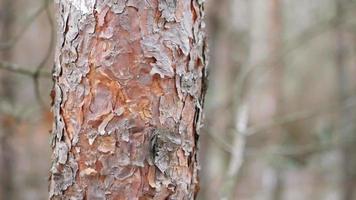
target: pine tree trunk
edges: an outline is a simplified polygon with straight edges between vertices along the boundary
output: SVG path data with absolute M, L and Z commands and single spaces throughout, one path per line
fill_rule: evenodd
M 53 106 L 54 117 L 53 140 L 53 162 L 50 174 L 50 199 L 172 199 L 194 199 L 198 189 L 198 179 L 197 146 L 205 87 L 206 68 L 204 27 L 203 20 L 203 4 L 200 0 L 60 0 L 57 4 L 58 39 L 54 73 Z

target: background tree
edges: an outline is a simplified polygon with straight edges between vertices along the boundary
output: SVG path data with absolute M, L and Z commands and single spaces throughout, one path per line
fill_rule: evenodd
M 11 144 L 11 140 L 15 132 L 15 119 L 9 114 L 5 114 L 0 117 L 0 123 L 3 128 L 0 132 L 0 178 L 0 199 L 14 199 L 13 193 L 14 187 L 13 181 L 14 174 L 13 170 L 14 164 L 14 152 L 13 147 Z M 10 39 L 13 29 L 14 18 L 13 14 L 14 6 L 14 2 L 10 0 L 5 0 L 2 2 L 1 21 L 1 37 L 0 41 L 6 41 Z M 1 84 L 0 91 L 0 96 L 2 96 L 4 101 L 6 101 L 10 104 L 14 101 L 15 97 L 14 86 L 15 82 L 12 75 L 8 73 L 0 74 L 0 80 Z M 3 59 L 10 60 L 11 62 L 12 56 L 12 50 L 8 48 L 2 51 L 0 58 Z

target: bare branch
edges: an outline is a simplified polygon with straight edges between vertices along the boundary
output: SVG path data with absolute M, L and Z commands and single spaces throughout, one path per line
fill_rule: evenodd
M 252 135 L 260 132 L 275 126 L 284 124 L 300 120 L 304 120 L 309 118 L 318 116 L 321 114 L 323 114 L 334 111 L 351 107 L 356 105 L 356 97 L 355 95 L 348 98 L 342 103 L 344 105 L 341 105 L 337 102 L 332 103 L 326 106 L 321 107 L 313 109 L 308 109 L 291 113 L 288 114 L 284 116 L 275 118 L 265 123 L 250 127 L 246 131 L 248 135 Z
M 51 2 L 52 4 L 52 0 L 45 0 L 46 2 L 31 16 L 27 19 L 25 23 L 21 29 L 18 33 L 16 33 L 14 37 L 8 41 L 0 43 L 0 51 L 8 49 L 14 46 L 21 38 L 30 26 L 41 13 L 48 7 Z
M 40 63 L 36 68 L 33 78 L 36 97 L 39 103 L 43 106 L 44 104 L 44 102 L 41 97 L 40 93 L 39 80 L 39 76 L 41 71 L 50 57 L 52 50 L 54 47 L 55 41 L 54 43 L 55 33 L 54 23 L 52 19 L 48 4 L 51 3 L 47 0 L 44 0 L 44 4 L 45 4 L 47 20 L 48 20 L 50 27 L 50 44 L 49 44 L 47 52 L 45 56 Z
M 269 129 L 275 126 L 281 125 L 292 122 L 300 120 L 305 120 L 310 118 L 317 117 L 321 115 L 342 109 L 345 109 L 356 106 L 356 95 L 352 95 L 342 102 L 342 106 L 337 102 L 333 102 L 328 104 L 328 105 L 313 109 L 308 109 L 287 114 L 284 116 L 274 118 L 267 122 L 262 124 L 258 124 L 254 126 L 251 126 L 246 129 L 245 134 L 250 135 L 256 134 Z M 221 138 L 217 136 L 213 133 L 208 131 L 209 135 L 213 140 L 218 139 L 216 142 L 225 152 L 232 153 L 233 146 Z M 234 132 L 238 134 L 236 130 Z
M 325 151 L 345 145 L 351 144 L 355 141 L 354 137 L 350 135 L 345 137 L 345 136 L 336 135 L 336 136 L 335 140 L 330 140 L 322 142 L 312 143 L 301 145 L 294 145 L 286 147 L 282 147 L 278 145 L 268 147 L 268 148 L 264 149 L 254 148 L 250 148 L 246 149 L 246 155 L 249 156 L 254 156 L 270 154 L 280 156 L 289 156 L 306 154 L 317 153 Z M 343 127 L 340 129 L 336 130 L 336 132 L 341 132 L 345 129 L 347 129 L 350 127 Z M 353 125 L 348 125 L 351 126 Z
M 32 70 L 26 69 L 26 67 L 23 67 L 16 64 L 4 61 L 0 61 L 0 69 L 6 70 L 12 72 L 24 75 L 32 77 L 36 74 L 36 71 Z M 47 71 L 42 70 L 39 72 L 39 76 L 46 77 L 51 77 L 51 73 Z

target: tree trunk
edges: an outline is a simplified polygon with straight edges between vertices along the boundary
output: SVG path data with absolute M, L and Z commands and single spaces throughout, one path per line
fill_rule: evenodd
M 206 70 L 205 43 L 202 0 L 60 0 L 57 5 L 58 39 L 54 73 L 53 106 L 54 117 L 53 140 L 53 162 L 50 174 L 50 199 L 194 199 L 198 189 L 198 179 L 197 146 L 206 81 Z
M 14 168 L 15 154 L 13 146 L 11 145 L 11 141 L 16 130 L 16 126 L 13 118 L 14 117 L 7 113 L 6 114 L 0 113 L 0 199 L 14 199 Z M 3 0 L 2 3 L 2 9 L 0 15 L 1 20 L 2 24 L 1 31 L 0 43 L 5 43 L 11 39 L 11 34 L 13 33 L 14 17 L 13 13 L 15 4 L 13 0 Z M 0 77 L 0 103 L 8 102 L 11 106 L 15 99 L 14 80 L 8 72 L 1 72 Z M 12 57 L 12 48 L 7 49 L 3 49 L 0 53 L 1 60 L 11 61 Z
M 348 108 L 346 109 L 341 109 L 339 115 L 340 117 L 339 126 L 342 127 L 341 131 L 339 132 L 340 149 L 342 153 L 342 200 L 352 200 L 356 198 L 354 190 L 356 186 L 356 160 L 354 154 L 356 150 L 356 139 L 354 135 L 355 130 L 354 123 L 353 114 L 353 110 Z M 336 0 L 336 16 L 335 25 L 336 29 L 335 34 L 336 48 L 336 52 L 335 60 L 337 76 L 340 105 L 348 98 L 350 89 L 351 81 L 348 70 L 347 56 L 350 49 L 349 42 L 345 29 L 343 25 L 345 18 L 346 6 L 351 2 L 348 0 Z
M 268 61 L 269 67 L 274 69 L 272 72 L 270 79 L 271 81 L 271 97 L 273 100 L 273 105 L 275 109 L 271 117 L 276 117 L 285 115 L 284 95 L 283 85 L 285 85 L 284 81 L 284 73 L 283 56 L 282 58 L 283 50 L 283 40 L 282 42 L 283 35 L 282 0 L 271 0 L 269 8 L 269 28 L 268 26 L 270 52 L 268 56 Z M 282 166 L 274 165 L 272 167 L 274 178 L 273 176 L 274 181 L 270 181 L 271 185 L 267 188 L 270 188 L 269 195 L 270 199 L 277 200 L 281 200 L 285 198 L 283 196 L 285 184 L 285 168 Z M 288 127 L 279 126 L 275 126 L 271 131 L 275 135 L 273 139 L 277 145 L 281 145 L 283 139 L 289 136 L 284 134 L 286 131 L 282 129 L 288 129 Z

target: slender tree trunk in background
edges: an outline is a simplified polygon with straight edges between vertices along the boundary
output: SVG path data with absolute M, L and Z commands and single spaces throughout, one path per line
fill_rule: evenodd
M 269 35 L 269 42 L 270 52 L 268 56 L 269 58 L 269 67 L 273 68 L 271 76 L 271 89 L 272 89 L 271 93 L 274 103 L 275 109 L 274 113 L 274 117 L 281 116 L 284 114 L 284 110 L 283 95 L 284 95 L 283 88 L 284 84 L 283 80 L 284 74 L 284 69 L 283 60 L 281 56 L 283 51 L 283 45 L 282 40 L 283 36 L 282 32 L 283 30 L 282 17 L 282 4 L 281 0 L 271 0 L 269 8 L 269 18 L 270 18 L 268 31 Z M 284 169 L 279 166 L 275 166 L 272 168 L 275 180 L 271 181 L 274 185 L 270 188 L 272 188 L 271 199 L 276 200 L 283 200 L 284 176 Z M 283 134 L 283 127 L 279 126 L 272 129 L 274 135 L 279 138 L 275 138 L 276 143 L 280 143 L 281 139 L 286 136 Z
M 272 86 L 273 94 L 275 99 L 276 109 L 275 113 L 278 114 L 283 111 L 283 107 L 279 105 L 283 102 L 283 83 L 284 71 L 283 60 L 281 56 L 283 52 L 283 28 L 282 19 L 283 21 L 282 14 L 282 4 L 281 0 L 271 0 L 270 2 L 269 15 L 270 19 L 269 32 L 269 56 L 269 66 L 274 69 L 273 71 Z
M 12 137 L 15 132 L 15 124 L 12 116 L 6 114 L 1 117 L 0 126 L 1 127 L 0 134 L 0 165 L 0 200 L 14 199 L 13 192 L 13 183 L 14 151 L 12 146 L 10 143 Z M 14 0 L 3 0 L 1 7 L 2 7 L 0 19 L 2 24 L 1 37 L 0 43 L 5 43 L 9 41 L 13 33 L 12 31 L 13 19 L 13 10 Z M 0 79 L 1 84 L 0 93 L 0 100 L 5 101 L 11 104 L 14 100 L 13 80 L 8 76 L 7 72 L 2 72 Z M 12 55 L 11 49 L 5 49 L 0 53 L 1 59 L 9 61 L 11 60 Z
M 210 36 L 211 55 L 216 55 L 210 59 L 209 65 L 212 66 L 210 73 L 211 75 L 211 86 L 210 101 L 212 106 L 210 110 L 206 110 L 207 116 L 206 120 L 208 125 L 203 132 L 207 133 L 203 139 L 202 151 L 204 151 L 202 161 L 204 167 L 202 181 L 202 195 L 198 197 L 203 200 L 218 199 L 223 185 L 226 181 L 225 174 L 229 155 L 219 147 L 219 140 L 223 141 L 231 135 L 231 130 L 233 126 L 234 118 L 234 109 L 232 106 L 232 100 L 234 96 L 234 84 L 237 74 L 238 66 L 233 64 L 234 52 L 233 47 L 238 46 L 231 42 L 232 30 L 231 23 L 223 20 L 231 15 L 231 7 L 233 1 L 227 0 L 221 0 L 219 1 L 210 1 L 208 17 L 208 27 L 210 30 Z M 219 111 L 219 115 L 215 114 Z
M 354 192 L 356 185 L 356 161 L 354 153 L 356 152 L 356 139 L 354 134 L 355 126 L 354 128 L 353 114 L 352 110 L 348 108 L 340 110 L 340 124 L 341 130 L 339 134 L 341 151 L 343 155 L 342 186 L 343 190 L 342 195 L 342 200 L 352 200 L 356 198 Z M 344 15 L 346 6 L 349 0 L 336 0 L 336 62 L 338 86 L 340 102 L 345 102 L 345 99 L 349 97 L 350 80 L 347 63 L 348 41 L 346 37 L 346 33 L 342 24 L 345 19 Z
M 194 199 L 198 189 L 198 180 L 197 145 L 201 123 L 202 107 L 204 99 L 206 68 L 204 26 L 202 19 L 204 14 L 202 0 L 90 0 L 76 1 L 62 0 L 57 4 L 58 16 L 58 41 L 54 76 L 53 103 L 54 120 L 53 141 L 53 161 L 50 180 L 50 199 Z

